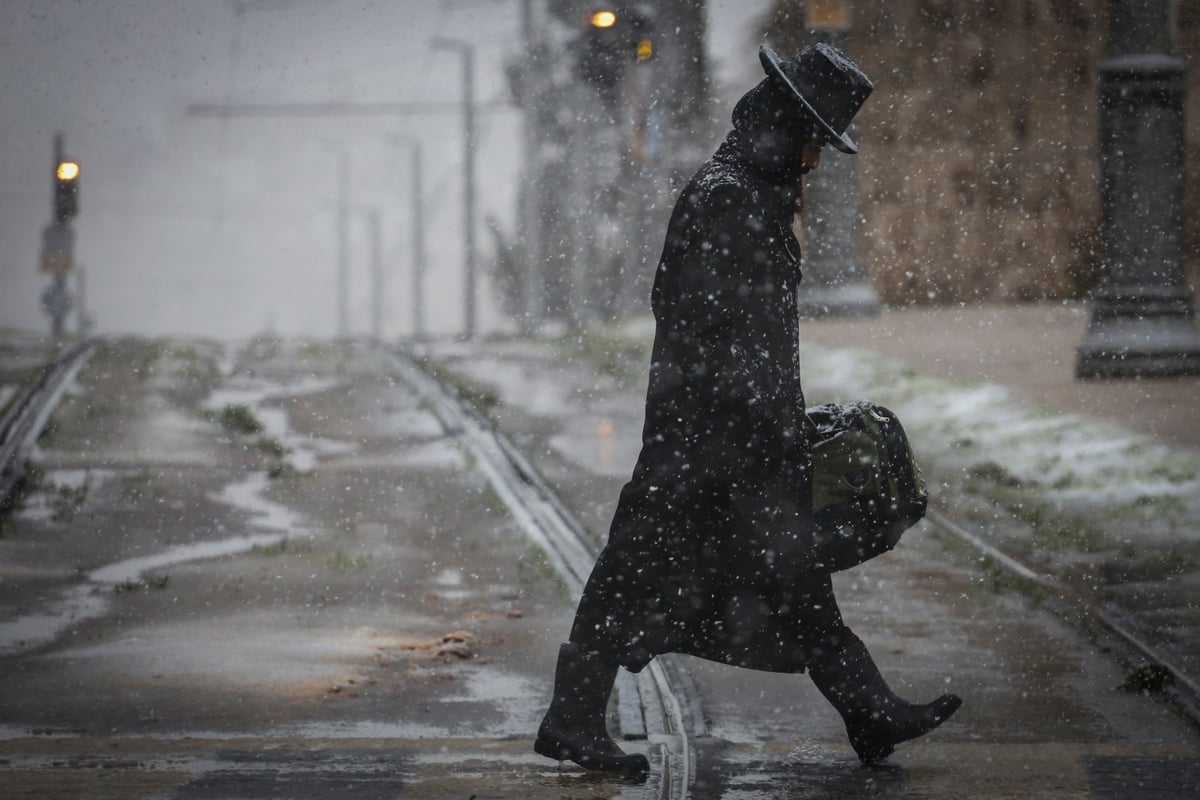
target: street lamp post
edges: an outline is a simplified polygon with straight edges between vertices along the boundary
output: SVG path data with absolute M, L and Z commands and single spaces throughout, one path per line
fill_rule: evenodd
M 444 37 L 437 37 L 431 42 L 434 48 L 458 51 L 462 59 L 463 81 L 464 164 L 464 334 L 466 338 L 474 338 L 476 326 L 476 276 L 475 253 L 475 180 L 474 157 L 475 153 L 474 90 L 474 46 L 466 41 Z
M 337 243 L 337 332 L 340 339 L 348 336 L 348 289 L 349 279 L 348 268 L 349 232 L 348 225 L 349 203 L 349 153 L 342 142 L 326 141 L 326 145 L 338 158 L 338 193 L 336 219 Z
M 419 340 L 424 334 L 424 280 L 425 264 L 423 207 L 422 150 L 420 141 L 412 137 L 396 136 L 392 141 L 409 147 L 411 159 L 411 213 L 412 265 L 412 337 Z
M 381 210 L 373 207 L 365 210 L 370 236 L 371 254 L 372 295 L 371 300 L 371 332 L 373 337 L 377 339 L 382 338 L 382 318 L 384 287 L 384 278 L 382 260 Z

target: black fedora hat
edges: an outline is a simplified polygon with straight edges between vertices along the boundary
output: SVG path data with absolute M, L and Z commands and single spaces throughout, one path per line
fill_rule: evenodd
M 776 52 L 766 45 L 760 47 L 759 58 L 767 75 L 777 80 L 799 100 L 802 109 L 816 124 L 818 129 L 837 149 L 850 154 L 857 153 L 858 147 L 845 133 L 852 119 L 875 87 L 857 65 L 839 50 L 827 44 L 822 43 L 806 49 L 787 61 L 780 59 Z

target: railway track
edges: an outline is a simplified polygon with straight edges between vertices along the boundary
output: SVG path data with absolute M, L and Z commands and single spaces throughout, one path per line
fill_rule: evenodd
M 477 455 L 491 479 L 530 534 L 544 548 L 574 593 L 580 592 L 599 548 L 558 500 L 512 443 L 402 352 L 387 351 L 409 381 L 427 397 L 448 429 L 460 434 Z M 1200 726 L 1200 682 L 1188 673 L 1187 666 L 1153 643 L 1114 610 L 1105 607 L 1050 576 L 1041 573 L 989 543 L 984 536 L 955 521 L 952 510 L 932 508 L 926 521 L 934 530 L 968 548 L 975 557 L 1019 587 L 1036 591 L 1064 619 L 1105 640 L 1108 649 L 1120 658 L 1131 673 L 1139 672 L 1162 685 L 1159 689 L 1164 699 L 1192 722 Z M 684 797 L 690 782 L 695 739 L 706 734 L 701 700 L 684 665 L 676 659 L 659 657 L 639 679 L 624 672 L 619 683 L 622 731 L 628 737 L 646 736 L 652 743 L 660 743 L 657 760 L 652 759 L 661 797 Z M 638 718 L 645 720 L 645 733 L 638 733 Z
M 67 386 L 95 350 L 98 340 L 87 340 L 75 344 L 42 368 L 36 379 L 15 399 L 0 422 L 0 515 L 9 508 L 15 493 L 25 477 L 28 458 Z
M 545 553 L 573 594 L 580 594 L 600 547 L 555 495 L 536 470 L 512 442 L 403 351 L 377 343 L 402 378 L 423 397 L 448 433 L 457 437 L 476 457 L 477 463 L 520 526 Z M 659 656 L 638 676 L 621 670 L 617 684 L 617 699 L 622 737 L 647 740 L 651 771 L 645 787 L 645 796 L 672 800 L 689 796 L 694 760 L 693 739 L 705 734 L 699 695 L 685 667 L 675 657 Z
M 880 567 L 875 576 L 866 576 L 869 599 L 859 607 L 865 611 L 863 628 L 878 636 L 900 610 L 927 611 L 922 620 L 955 619 L 965 627 L 950 633 L 939 632 L 948 626 L 929 624 L 930 631 L 906 633 L 907 653 L 888 658 L 888 673 L 900 673 L 923 694 L 948 674 L 959 680 L 961 663 L 978 670 L 953 687 L 976 692 L 967 707 L 973 714 L 900 756 L 886 770 L 861 770 L 835 720 L 808 682 L 712 667 L 687 657 L 661 657 L 639 675 L 622 673 L 616 699 L 619 719 L 612 730 L 630 740 L 629 749 L 648 753 L 653 772 L 644 784 L 616 789 L 623 798 L 668 798 L 732 796 L 765 800 L 790 796 L 873 796 L 914 793 L 924 796 L 1015 796 L 1019 790 L 1003 782 L 1007 771 L 1029 783 L 1028 792 L 1063 793 L 1063 786 L 1079 787 L 1077 796 L 1127 796 L 1090 790 L 1099 784 L 1119 788 L 1195 764 L 1194 731 L 1153 702 L 1112 691 L 1123 678 L 1122 670 L 1096 653 L 1111 642 L 1107 635 L 1090 643 L 1011 596 L 991 600 L 990 582 L 979 582 L 980 567 L 1011 573 L 1014 581 L 996 581 L 1006 589 L 1025 581 L 1027 595 L 1043 597 L 1045 610 L 1060 604 L 1075 614 L 1068 602 L 1092 600 L 1089 617 L 1098 625 L 1097 614 L 1104 614 L 1115 626 L 1127 628 L 1129 649 L 1143 663 L 1165 662 L 1165 669 L 1188 668 L 1188 662 L 1171 662 L 1170 651 L 1152 648 L 1134 625 L 1088 597 L 1067 595 L 1051 578 L 992 546 L 987 530 L 955 526 L 956 509 L 932 510 L 924 534 L 936 529 L 943 540 L 953 535 L 971 548 L 946 547 L 959 564 L 922 564 L 919 575 L 944 579 L 936 594 L 905 580 L 916 573 L 910 554 L 923 551 L 936 558 L 937 548 L 927 535 L 923 547 Z M 337 682 L 338 692 L 313 698 L 313 706 L 290 702 L 288 674 L 264 682 L 265 697 L 289 699 L 275 706 L 281 712 L 267 723 L 238 721 L 210 732 L 208 709 L 191 706 L 192 680 L 187 674 L 131 683 L 160 709 L 179 702 L 180 710 L 168 718 L 121 718 L 138 710 L 121 699 L 110 699 L 99 717 L 90 717 L 97 698 L 125 696 L 106 692 L 105 675 L 127 675 L 130 664 L 152 663 L 137 650 L 149 645 L 157 653 L 198 648 L 169 637 L 157 613 L 178 614 L 179 631 L 194 637 L 193 613 L 176 611 L 175 599 L 208 603 L 196 589 L 244 570 L 270 575 L 272 604 L 290 596 L 305 602 L 313 577 L 329 554 L 354 542 L 354 554 L 373 553 L 380 562 L 352 575 L 332 570 L 320 582 L 338 581 L 350 597 L 338 606 L 354 613 L 324 615 L 317 633 L 342 636 L 342 620 L 363 620 L 365 609 L 381 609 L 375 577 L 392 574 L 390 558 L 408 559 L 425 548 L 421 535 L 432 526 L 413 494 L 406 497 L 406 520 L 395 515 L 396 498 L 386 495 L 381 508 L 366 514 L 354 540 L 314 541 L 311 549 L 244 560 L 197 565 L 178 573 L 168 595 L 147 589 L 116 595 L 111 579 L 95 580 L 96 568 L 82 576 L 60 569 L 43 584 L 83 592 L 103 602 L 141 609 L 163 637 L 146 646 L 142 626 L 126 627 L 128 615 L 97 613 L 89 617 L 88 638 L 37 643 L 6 655 L 10 669 L 3 681 L 10 697 L 31 697 L 29 713 L 5 730 L 13 756 L 5 765 L 6 780 L 15 775 L 19 787 L 75 787 L 82 781 L 120 774 L 122 781 L 178 782 L 180 796 L 274 796 L 280 780 L 354 781 L 356 787 L 379 787 L 379 763 L 394 771 L 387 780 L 414 786 L 455 786 L 454 796 L 516 794 L 531 796 L 592 796 L 601 784 L 533 756 L 527 741 L 510 734 L 536 720 L 535 709 L 527 703 L 515 712 L 501 709 L 492 728 L 476 729 L 475 714 L 444 729 L 456 734 L 445 750 L 431 750 L 425 732 L 417 735 L 402 727 L 424 719 L 408 712 L 408 698 L 430 686 L 428 697 L 475 697 L 466 687 L 468 675 L 495 676 L 483 660 L 460 673 L 461 685 L 433 681 L 420 687 L 399 669 L 364 660 L 366 672 L 353 668 L 353 681 Z M 562 504 L 538 471 L 546 468 L 523 438 L 509 439 L 496 431 L 497 424 L 462 404 L 454 387 L 485 382 L 510 403 L 503 416 L 529 432 L 556 429 L 556 448 L 592 445 L 593 418 L 611 417 L 619 437 L 634 436 L 624 405 L 630 398 L 624 387 L 599 387 L 591 396 L 577 388 L 594 386 L 592 375 L 582 369 L 575 374 L 555 360 L 536 362 L 526 349 L 517 349 L 511 365 L 491 348 L 478 360 L 458 343 L 438 352 L 437 368 L 377 343 L 355 343 L 372 351 L 372 357 L 353 360 L 353 372 L 343 372 L 344 355 L 332 354 L 339 362 L 290 361 L 277 375 L 269 369 L 256 369 L 256 379 L 278 380 L 278 397 L 288 397 L 300 375 L 337 374 L 336 385 L 347 387 L 346 400 L 339 391 L 285 403 L 298 431 L 305 431 L 304 437 L 352 437 L 365 443 L 364 459 L 333 449 L 327 469 L 319 468 L 298 480 L 277 482 L 275 499 L 311 516 L 312 528 L 335 529 L 341 510 L 324 508 L 324 491 L 340 492 L 362 465 L 379 470 L 378 486 L 373 477 L 353 489 L 362 500 L 378 496 L 372 487 L 396 485 L 390 459 L 379 454 L 394 451 L 406 477 L 417 462 L 402 461 L 410 445 L 434 445 L 440 453 L 448 439 L 456 468 L 435 471 L 447 486 L 478 488 L 485 476 L 502 502 L 505 517 L 518 523 L 530 539 L 503 537 L 506 553 L 528 553 L 527 540 L 536 542 L 572 590 L 581 590 L 601 543 L 570 511 L 602 497 L 601 487 L 616 479 L 601 458 L 602 449 L 575 451 L 577 458 L 552 461 L 568 474 L 578 494 L 562 494 Z M 106 440 L 103 451 L 91 449 L 90 438 L 64 424 L 46 454 L 48 480 L 57 471 L 118 461 L 130 476 L 149 474 L 137 463 L 120 461 L 121 453 L 131 453 L 143 426 L 157 418 L 152 407 L 149 414 L 130 415 L 112 430 L 130 433 L 130 439 Z M 530 655 L 529 644 L 545 645 L 545 624 L 559 625 L 562 609 L 552 607 L 553 590 L 539 582 L 536 606 L 526 606 L 527 620 L 540 620 L 538 625 L 496 620 L 496 625 L 512 625 L 513 635 L 505 645 L 522 655 L 516 661 L 498 657 L 494 666 L 502 673 L 532 680 L 531 686 L 541 686 L 540 658 Z M 48 533 L 76 543 L 90 537 L 75 535 L 84 525 L 39 522 L 34 502 L 7 529 L 12 543 L 45 542 Z M 18 404 L 30 415 L 40 408 L 43 427 L 60 392 L 71 385 L 73 370 L 41 387 L 41 401 L 9 394 L 13 411 L 4 416 L 4 443 L 10 443 Z M 416 607 L 433 619 L 457 620 L 462 604 L 444 599 L 432 600 L 407 585 L 397 584 L 403 592 L 385 600 L 389 611 Z M 249 635 L 250 646 L 232 642 L 210 674 L 237 676 L 239 664 L 256 664 L 263 652 Z M 78 380 L 100 401 L 103 392 L 125 389 L 120 378 L 100 380 L 101 375 L 114 372 L 105 352 L 106 372 L 86 366 L 85 355 L 75 368 L 84 367 Z M 333 708 L 340 724 L 361 719 L 364 728 L 337 728 L 337 738 L 328 738 L 331 729 L 292 726 L 319 706 Z M 445 544 L 451 537 L 439 536 L 446 548 L 434 558 L 412 559 L 412 565 L 443 564 L 443 554 L 475 552 L 488 559 L 492 542 L 489 524 L 466 551 Z M 41 710 L 47 701 L 28 687 L 48 686 L 46 680 L 59 680 L 57 686 L 81 686 L 78 700 L 54 698 L 54 709 Z M 421 423 L 411 440 L 393 450 L 382 450 L 407 422 L 398 422 L 395 415 L 399 411 L 419 411 Z M 242 460 L 212 471 L 212 487 L 239 480 L 247 466 Z M 975 587 L 984 587 L 989 614 L 960 614 Z M 313 635 L 311 620 L 295 615 L 295 634 L 274 639 L 282 644 Z M 153 517 L 141 545 L 149 549 L 168 545 Z M 356 681 L 369 693 L 397 691 L 368 701 L 348 697 L 347 687 Z M 164 492 L 194 479 L 188 474 L 173 476 L 167 469 L 159 480 Z M 420 481 L 421 501 L 441 505 L 447 495 Z M 103 512 L 106 499 L 96 492 L 80 524 Z M 83 727 L 57 730 L 43 725 L 54 718 L 82 720 Z M 16 584 L 15 600 L 42 614 L 45 593 L 26 603 L 18 594 L 26 584 Z M 244 626 L 257 615 L 248 612 L 245 620 L 227 621 L 228 613 L 203 624 Z M 155 497 L 183 500 L 179 508 L 193 515 L 193 495 L 162 494 Z M 486 704 L 505 695 L 486 680 L 475 686 L 487 687 Z M 264 350 L 247 367 L 267 366 L 275 356 Z M 88 651 L 94 662 L 47 655 Z M 479 588 L 513 586 L 507 577 L 475 584 Z M 415 547 L 397 554 L 381 543 L 403 541 Z M 390 715 L 401 717 L 395 727 L 378 729 L 378 719 Z M 463 463 L 475 470 L 465 483 L 456 483 Z M 95 416 L 71 415 L 77 425 L 96 425 Z M 1089 685 L 1097 691 L 1078 692 L 1088 675 L 1104 679 Z M 279 619 L 273 613 L 258 631 L 274 631 Z M 161 796 L 161 787 L 131 793 L 126 796 Z M 552 386 L 541 386 L 540 363 L 545 363 Z M 376 639 L 354 637 L 373 655 Z M 480 496 L 490 514 L 497 506 L 488 492 Z M 114 550 L 96 563 L 107 565 L 124 553 Z M 1031 686 L 1024 679 L 1030 674 L 1050 677 Z M 118 725 L 136 736 L 106 735 Z M 385 622 L 389 630 L 405 631 L 404 622 Z M 238 600 L 229 605 L 252 613 L 253 607 Z M 126 530 L 118 525 L 104 524 L 96 530 Z M 623 438 L 619 453 L 628 452 L 632 442 Z M 117 720 L 92 729 L 92 720 Z M 577 428 L 559 427 L 559 415 Z M 426 427 L 428 412 L 441 422 Z M 444 585 L 431 571 L 429 585 Z M 593 470 L 586 482 L 576 470 Z M 29 432 L 24 440 L 34 444 L 38 433 Z M 454 705 L 447 718 L 463 717 Z M 516 414 L 525 398 L 535 398 L 528 406 Z M 404 704 L 389 705 L 391 697 L 404 698 Z M 1155 796 L 1194 796 L 1187 791 Z M 366 684 L 364 675 L 379 679 L 378 684 Z M 96 643 L 119 643 L 97 651 Z M 981 648 L 963 655 L 967 644 Z M 116 364 L 141 362 L 133 356 Z M 163 441 L 163 453 L 176 446 Z M 442 373 L 442 359 L 453 373 Z M 129 403 L 124 408 L 143 408 L 143 404 Z M 498 526 L 510 534 L 510 522 Z M 1174 691 L 1183 691 L 1177 678 Z M 105 752 L 113 758 L 97 760 Z
M 1200 728 L 1200 681 L 1182 662 L 1151 641 L 1118 611 L 1104 606 L 1076 589 L 1038 571 L 987 542 L 984 538 L 958 522 L 945 509 L 930 508 L 926 521 L 937 531 L 966 546 L 986 564 L 1020 587 L 1037 592 L 1059 616 L 1081 627 L 1090 635 L 1106 639 L 1111 652 L 1118 656 L 1130 673 L 1131 689 L 1141 687 L 1160 694 L 1175 710 Z
M 658 658 L 637 677 L 622 671 L 617 693 L 620 733 L 651 758 L 652 774 L 644 785 L 624 787 L 621 797 L 675 798 L 725 795 L 706 793 L 706 787 L 721 786 L 744 797 L 823 796 L 877 796 L 875 789 L 856 794 L 841 791 L 862 775 L 842 740 L 808 721 L 795 721 L 796 740 L 813 744 L 784 756 L 770 744 L 791 741 L 793 721 L 773 722 L 768 713 L 774 705 L 791 703 L 787 696 L 757 704 L 753 699 L 761 683 L 745 689 L 746 675 L 738 675 L 732 691 L 751 702 L 730 702 L 724 686 L 695 661 L 667 656 Z M 405 352 L 372 343 L 386 363 L 383 371 L 414 390 L 457 444 L 471 453 L 470 462 L 488 479 L 512 516 L 545 553 L 571 591 L 580 592 L 600 544 L 557 497 L 523 453 L 487 419 L 464 404 L 456 394 Z M 954 509 L 932 510 L 927 525 L 966 544 L 973 569 L 982 564 L 1008 574 L 1034 590 L 1066 618 L 1085 616 L 1104 631 L 1103 646 L 1121 635 L 1133 659 L 1176 675 L 1172 692 L 1191 692 L 1182 663 L 1172 662 L 1169 652 L 1155 648 L 1118 614 L 1077 593 L 1073 594 L 1050 578 L 991 546 L 985 532 L 953 523 Z M 73 374 L 86 364 L 87 353 L 64 354 L 33 387 L 15 399 L 1 421 L 5 453 L 19 438 L 27 448 L 17 460 L 22 466 Z M 981 736 L 999 737 L 1000 747 L 973 748 L 952 734 L 930 740 L 922 754 L 922 776 L 944 755 L 968 762 L 981 753 L 979 785 L 989 787 L 993 781 L 992 758 L 1020 747 L 1003 739 L 1010 723 L 989 729 L 984 707 L 975 721 Z M 1047 751 L 1048 774 L 1058 774 L 1061 764 L 1081 757 L 1055 750 L 1091 734 L 1054 718 L 1045 724 L 1040 718 L 1025 731 Z M 231 766 L 204 748 L 226 746 L 200 743 L 195 750 L 197 781 L 218 773 L 252 781 L 273 776 L 259 761 Z M 1139 764 L 1166 751 L 1129 746 L 1130 733 L 1124 727 L 1112 746 Z M 545 767 L 515 740 L 504 750 L 540 776 Z M 1021 674 L 996 668 L 998 692 Z M 988 617 L 976 626 L 990 636 L 1005 620 Z M 266 748 L 278 746 L 277 729 L 260 735 Z M 379 378 L 379 360 L 363 362 L 371 380 Z M 363 767 L 347 755 L 343 768 L 353 773 Z M 965 792 L 934 796 L 1012 796 Z M 86 756 L 92 744 L 82 739 L 76 750 Z M 870 774 L 905 776 L 900 762 L 895 771 Z M 1021 695 L 1014 690 L 1002 696 L 1015 703 Z M 1055 639 L 1043 638 L 1043 649 L 1053 649 Z M 511 772 L 500 772 L 499 784 L 510 779 Z M 51 745 L 33 741 L 31 747 L 49 749 Z M 478 752 L 491 753 L 494 741 Z M 1171 716 L 1156 710 L 1156 720 Z M 754 728 L 762 721 L 765 733 Z M 17 426 L 18 406 L 23 421 Z

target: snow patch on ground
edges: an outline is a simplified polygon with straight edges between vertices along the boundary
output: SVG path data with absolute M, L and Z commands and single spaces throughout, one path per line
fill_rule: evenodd
M 1200 519 L 1200 458 L 1188 451 L 1174 450 L 1151 437 L 1112 424 L 1016 401 L 1004 387 L 988 384 L 965 385 L 921 375 L 899 363 L 871 352 L 820 348 L 802 346 L 802 378 L 810 403 L 870 398 L 894 410 L 903 421 L 919 459 L 943 471 L 956 470 L 964 479 L 985 476 L 1019 489 L 1027 497 L 1065 515 L 1083 516 L 1110 534 L 1136 526 L 1138 533 L 1200 541 L 1195 519 Z
M 278 535 L 261 534 L 229 537 L 219 540 L 198 542 L 174 547 L 149 556 L 139 557 L 112 563 L 91 572 L 87 576 L 91 581 L 103 584 L 120 584 L 134 581 L 153 570 L 158 570 L 186 562 L 232 555 L 249 551 L 256 547 L 268 547 L 277 544 L 285 538 Z
M 344 455 L 355 452 L 356 446 L 350 443 L 295 434 L 291 429 L 286 410 L 278 407 L 263 405 L 270 400 L 318 393 L 335 388 L 341 382 L 336 378 L 312 377 L 300 381 L 285 383 L 246 376 L 239 376 L 231 381 L 230 385 L 215 391 L 201 406 L 215 412 L 231 406 L 245 406 L 263 426 L 263 434 L 280 442 L 287 450 L 286 460 L 291 468 L 300 473 L 309 473 L 315 468 L 320 456 Z
M 40 481 L 40 490 L 26 494 L 16 513 L 18 517 L 34 521 L 47 521 L 61 515 L 74 515 L 86 501 L 88 495 L 102 484 L 121 474 L 119 470 L 101 469 L 58 469 L 46 471 Z
M 464 674 L 461 684 L 465 684 L 463 694 L 444 698 L 443 703 L 486 703 L 504 715 L 504 719 L 495 726 L 497 731 L 535 730 L 539 722 L 542 710 L 539 704 L 544 690 L 538 682 L 516 674 L 503 671 L 492 667 Z

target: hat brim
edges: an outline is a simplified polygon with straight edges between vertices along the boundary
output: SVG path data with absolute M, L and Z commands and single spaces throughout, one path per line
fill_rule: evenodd
M 767 45 L 761 45 L 759 52 L 760 61 L 766 74 L 777 79 L 793 93 L 809 116 L 816 122 L 827 140 L 837 149 L 848 154 L 855 154 L 859 151 L 857 144 L 847 136 L 834 130 L 816 111 L 800 90 L 783 71 L 781 61 L 777 53 Z

